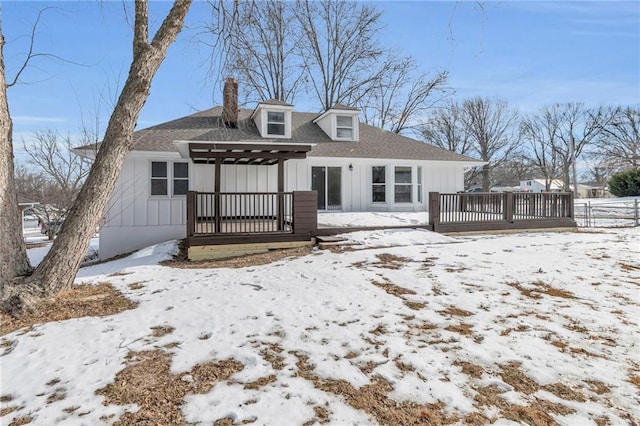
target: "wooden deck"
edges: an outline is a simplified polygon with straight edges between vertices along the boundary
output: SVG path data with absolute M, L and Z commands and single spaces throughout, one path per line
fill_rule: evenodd
M 187 233 L 186 244 L 190 253 L 199 258 L 209 253 L 210 257 L 219 257 L 215 252 L 226 252 L 230 255 L 236 255 L 243 250 L 240 246 L 230 250 L 229 245 L 243 245 L 247 252 L 265 251 L 274 248 L 292 247 L 312 242 L 317 230 L 317 191 L 305 191 L 262 193 L 210 193 L 190 191 L 187 195 Z M 204 250 L 202 246 L 220 246 Z
M 569 193 L 517 193 L 513 192 L 493 193 L 466 193 L 442 194 L 432 191 L 429 195 L 429 222 L 431 230 L 441 233 L 475 232 L 486 231 L 567 228 L 576 228 L 573 206 L 573 195 Z

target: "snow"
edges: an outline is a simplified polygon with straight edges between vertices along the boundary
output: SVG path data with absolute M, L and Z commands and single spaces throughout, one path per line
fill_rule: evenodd
M 25 414 L 34 418 L 33 424 L 110 424 L 126 410 L 135 411 L 137 406 L 103 405 L 104 398 L 94 392 L 114 380 L 128 352 L 155 349 L 172 342 L 172 372 L 190 371 L 197 363 L 232 358 L 244 364 L 245 368 L 203 395 L 187 395 L 182 411 L 187 421 L 206 425 L 228 415 L 237 423 L 300 425 L 314 418 L 314 405 L 328 408 L 330 424 L 376 424 L 375 419 L 349 405 L 343 397 L 319 389 L 298 374 L 296 353 L 305 354 L 319 377 L 345 380 L 358 389 L 378 375 L 394 386 L 390 398 L 421 403 L 443 403 L 447 412 L 463 416 L 474 411 L 497 414 L 496 424 L 517 424 L 500 418 L 495 407 L 474 407 L 476 388 L 493 384 L 505 390 L 502 398 L 525 406 L 537 397 L 572 407 L 576 412 L 565 416 L 549 413 L 560 425 L 595 424 L 593 420 L 606 415 L 611 424 L 627 424 L 629 418 L 640 418 L 640 396 L 628 377 L 640 374 L 640 328 L 638 313 L 640 294 L 640 227 L 571 233 L 529 233 L 448 237 L 421 230 L 401 229 L 359 232 L 342 235 L 353 244 L 345 253 L 317 250 L 308 255 L 240 269 L 178 269 L 158 264 L 177 252 L 176 241 L 153 246 L 118 260 L 81 268 L 76 279 L 80 283 L 110 282 L 131 299 L 139 302 L 138 308 L 103 318 L 88 317 L 43 324 L 3 336 L 0 349 L 13 347 L 0 356 L 2 395 L 11 395 L 13 400 L 0 402 L 0 408 L 20 407 L 2 418 L 3 424 Z M 528 395 L 518 392 L 500 376 L 500 365 L 521 362 L 521 370 L 541 386 L 561 382 L 587 395 L 586 402 L 568 401 L 542 389 Z M 284 368 L 277 371 L 260 353 L 271 343 L 281 346 Z M 56 378 L 67 393 L 64 400 L 47 403 L 48 382 Z M 485 372 L 480 379 L 463 374 L 459 361 L 480 365 Z M 371 282 L 391 283 L 416 293 L 395 296 Z M 536 281 L 570 293 L 573 299 L 544 294 Z M 277 380 L 257 389 L 245 389 L 243 384 L 274 374 Z M 151 335 L 151 326 L 174 326 L 174 332 L 158 338 Z M 611 390 L 602 396 L 592 391 L 587 381 L 600 381 Z M 464 323 L 471 325 L 471 334 L 465 335 L 446 328 Z M 322 222 L 352 226 L 355 218 L 333 218 Z M 446 313 L 452 306 L 470 312 L 466 317 Z M 379 255 L 396 255 L 392 264 L 385 264 Z M 394 360 L 413 366 L 413 371 L 402 371 Z M 424 308 L 411 309 L 405 301 L 424 303 Z M 373 370 L 366 373 L 360 368 L 371 361 Z M 409 215 L 404 218 L 409 225 L 419 218 Z M 63 410 L 74 405 L 82 408 L 70 413 Z M 524 294 L 533 290 L 535 298 Z

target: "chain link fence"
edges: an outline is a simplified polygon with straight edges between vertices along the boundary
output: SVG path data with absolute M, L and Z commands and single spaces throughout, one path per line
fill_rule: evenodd
M 574 204 L 574 217 L 576 222 L 579 227 L 632 227 L 640 225 L 640 200 L 637 198 L 620 200 L 612 199 L 576 200 Z

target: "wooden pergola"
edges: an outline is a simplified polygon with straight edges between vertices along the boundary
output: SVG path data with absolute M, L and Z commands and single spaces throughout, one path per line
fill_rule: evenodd
M 197 142 L 189 142 L 188 147 L 188 153 L 193 162 L 197 164 L 215 164 L 215 171 L 214 192 L 219 193 L 220 189 L 221 165 L 278 165 L 277 192 L 284 192 L 284 161 L 291 159 L 305 159 L 307 154 L 311 149 L 313 145 L 307 144 L 269 143 L 238 142 L 220 143 Z
M 181 141 L 176 143 L 182 156 L 190 159 L 196 164 L 210 164 L 214 166 L 214 191 L 210 193 L 190 191 L 187 194 L 187 243 L 189 247 L 231 244 L 261 244 L 270 247 L 274 244 L 289 244 L 307 241 L 316 234 L 317 226 L 317 193 L 313 191 L 296 191 L 285 193 L 285 161 L 291 159 L 304 159 L 312 148 L 312 144 L 298 144 L 271 142 L 222 142 Z M 221 165 L 277 165 L 277 192 L 221 192 Z

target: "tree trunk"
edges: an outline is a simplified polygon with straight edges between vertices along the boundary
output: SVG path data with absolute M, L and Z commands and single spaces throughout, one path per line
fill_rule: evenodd
M 148 14 L 146 1 L 135 1 L 135 19 L 133 49 L 133 59 L 127 79 L 110 119 L 105 135 L 86 181 L 79 193 L 50 251 L 33 273 L 26 281 L 28 292 L 38 295 L 49 296 L 69 287 L 73 282 L 78 269 L 83 260 L 91 239 L 95 232 L 104 210 L 113 191 L 123 163 L 132 145 L 134 129 L 140 112 L 148 96 L 152 79 L 166 55 L 167 50 L 181 30 L 192 0 L 177 0 L 154 37 L 152 42 L 148 44 Z M 17 297 L 29 297 L 34 294 L 19 293 Z
M 14 164 L 12 138 L 12 121 L 10 116 L 7 95 L 7 87 L 3 57 L 4 38 L 0 28 L 0 297 L 4 298 L 4 283 L 16 277 L 28 274 L 32 269 L 27 256 L 22 229 L 21 216 L 14 181 Z

